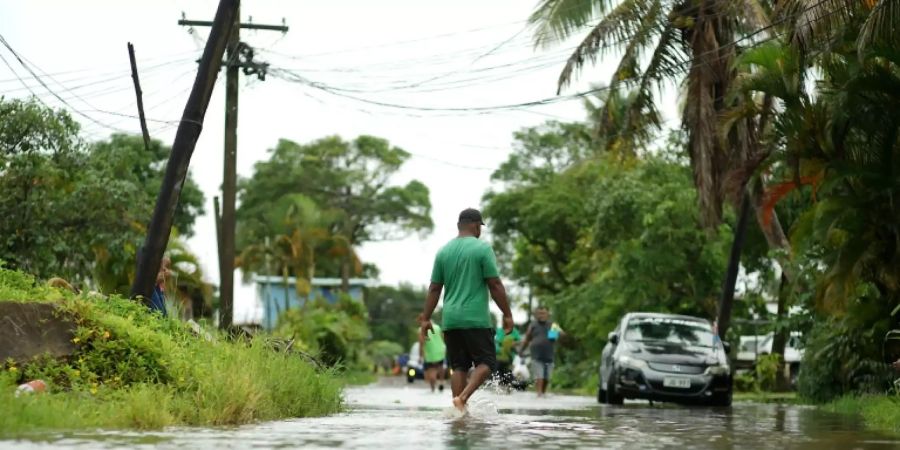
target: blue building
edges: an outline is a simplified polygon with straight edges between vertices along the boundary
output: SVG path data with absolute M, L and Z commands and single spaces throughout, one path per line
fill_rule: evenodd
M 296 281 L 295 277 L 284 278 L 280 276 L 255 276 L 256 294 L 262 307 L 263 313 L 260 326 L 267 330 L 272 330 L 277 324 L 279 315 L 288 309 L 301 307 L 308 301 L 321 298 L 330 303 L 335 303 L 341 290 L 342 279 L 338 278 L 312 278 L 310 294 L 306 296 L 299 296 L 296 289 Z M 349 296 L 356 301 L 363 301 L 364 288 L 375 285 L 375 281 L 370 279 L 351 278 L 349 282 Z

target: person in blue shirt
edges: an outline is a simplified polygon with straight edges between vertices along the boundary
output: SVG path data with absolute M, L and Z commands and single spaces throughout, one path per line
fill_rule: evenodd
M 165 301 L 165 287 L 166 277 L 172 273 L 170 269 L 171 261 L 169 257 L 164 256 L 162 260 L 155 284 L 153 290 L 149 307 L 150 307 L 151 311 L 159 311 L 163 317 L 167 317 L 167 313 Z

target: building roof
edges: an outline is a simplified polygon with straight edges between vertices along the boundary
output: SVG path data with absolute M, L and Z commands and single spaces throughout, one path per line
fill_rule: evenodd
M 336 287 L 341 286 L 342 282 L 341 278 L 322 278 L 314 277 L 311 281 L 311 285 L 315 287 Z M 253 277 L 253 281 L 258 284 L 284 284 L 285 278 L 281 276 L 262 276 L 258 275 Z M 354 286 L 371 287 L 377 284 L 376 280 L 368 278 L 350 278 L 348 281 L 350 286 Z M 288 277 L 286 281 L 290 284 L 296 283 L 297 279 L 294 277 Z

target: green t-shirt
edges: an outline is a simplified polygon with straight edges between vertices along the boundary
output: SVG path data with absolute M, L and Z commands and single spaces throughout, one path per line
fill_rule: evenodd
M 443 361 L 445 359 L 446 349 L 442 334 L 442 330 L 440 326 L 436 324 L 432 324 L 432 329 L 425 341 L 424 350 L 425 362 L 428 363 Z
M 435 259 L 431 278 L 431 282 L 443 284 L 444 288 L 443 313 L 443 326 L 444 330 L 479 328 L 492 328 L 489 311 L 486 279 L 499 277 L 494 252 L 490 245 L 473 237 L 463 237 L 452 240 L 439 251 Z
M 510 334 L 506 334 L 502 327 L 497 327 L 495 334 L 495 346 L 498 362 L 507 363 L 511 363 L 515 355 L 517 354 L 516 347 L 521 338 L 519 331 L 514 327 Z

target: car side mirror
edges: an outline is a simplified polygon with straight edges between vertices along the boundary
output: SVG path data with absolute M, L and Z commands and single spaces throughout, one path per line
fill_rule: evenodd
M 613 345 L 617 345 L 619 343 L 619 339 L 618 335 L 614 332 L 610 332 L 608 335 L 608 341 L 612 343 Z
M 730 354 L 731 352 L 731 344 L 728 342 L 723 342 L 723 345 L 725 354 Z

